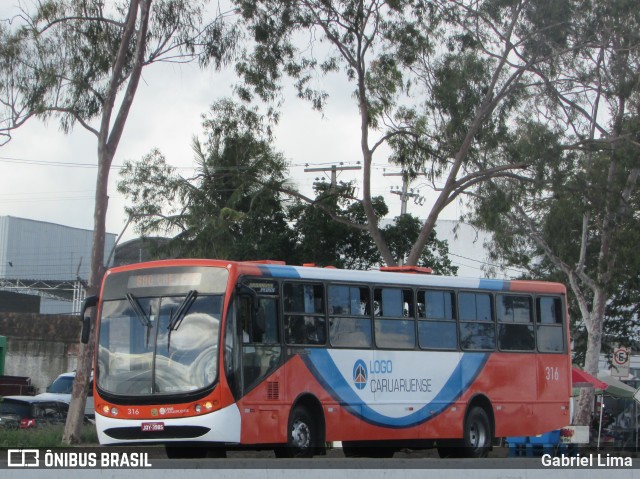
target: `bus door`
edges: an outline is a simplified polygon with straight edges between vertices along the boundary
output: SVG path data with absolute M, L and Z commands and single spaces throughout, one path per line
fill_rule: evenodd
M 279 331 L 277 283 L 272 281 L 252 280 L 245 285 L 251 289 L 257 294 L 253 295 L 239 295 L 238 302 L 239 343 L 242 347 L 241 363 L 242 387 L 242 397 L 258 386 L 270 375 L 276 370 L 281 363 L 282 348 L 280 344 L 280 335 Z M 268 399 L 275 399 L 272 393 Z M 270 390 L 273 394 L 273 385 Z
M 280 441 L 285 430 L 282 426 L 286 414 L 282 414 L 281 392 L 284 391 L 283 375 L 276 371 L 282 362 L 282 350 L 279 331 L 277 283 L 266 281 L 252 282 L 252 288 L 257 294 L 246 295 L 242 294 L 238 296 L 238 342 L 241 346 L 240 368 L 241 382 L 241 405 L 240 409 L 243 420 L 241 439 L 242 443 L 270 443 Z
M 242 330 L 242 378 L 243 390 L 245 394 L 256 386 L 276 369 L 280 363 L 282 349 L 279 342 L 278 325 L 277 298 L 260 297 L 258 307 L 253 310 L 246 297 L 240 299 L 239 313 Z

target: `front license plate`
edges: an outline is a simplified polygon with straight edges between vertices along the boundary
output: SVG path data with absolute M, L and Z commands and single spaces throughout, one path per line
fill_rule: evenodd
M 142 423 L 141 426 L 141 430 L 144 432 L 151 432 L 164 431 L 164 423 L 160 422 L 154 422 L 152 423 Z

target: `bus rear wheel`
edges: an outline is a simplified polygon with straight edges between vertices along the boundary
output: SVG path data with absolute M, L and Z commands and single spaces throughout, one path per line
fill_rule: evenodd
M 296 406 L 291 412 L 289 419 L 287 433 L 287 445 L 275 449 L 276 457 L 312 457 L 318 445 L 316 444 L 318 435 L 316 424 L 307 409 L 301 406 Z
M 477 458 L 487 457 L 488 453 L 491 448 L 492 440 L 491 425 L 486 411 L 481 407 L 473 407 L 469 412 L 465 424 L 462 453 L 464 457 Z
M 438 453 L 441 458 L 482 458 L 487 456 L 492 444 L 492 430 L 489 418 L 484 408 L 475 406 L 467 414 L 464 425 L 464 435 L 462 440 L 445 440 L 438 443 Z

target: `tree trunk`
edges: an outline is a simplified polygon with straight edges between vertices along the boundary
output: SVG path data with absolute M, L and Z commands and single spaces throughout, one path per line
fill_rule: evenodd
M 96 313 L 95 309 L 92 313 L 91 330 L 88 343 L 81 346 L 72 393 L 72 398 L 63 437 L 63 443 L 71 444 L 80 442 L 84 420 L 84 412 L 90 385 L 95 348 L 95 327 Z M 106 216 L 108 204 L 108 197 L 107 193 L 109 172 L 112 159 L 102 147 L 99 156 L 99 162 L 95 201 L 93 243 L 92 247 L 91 274 L 88 295 L 98 295 L 104 272 L 104 250 L 106 230 Z
M 94 214 L 94 227 L 89 294 L 98 294 L 105 270 L 104 259 L 104 250 L 108 201 L 108 181 L 111 165 L 121 137 L 138 85 L 144 63 L 151 0 L 131 0 L 126 25 L 122 36 L 118 53 L 114 59 L 111 83 L 103 107 L 100 131 L 98 137 L 98 168 Z M 91 331 L 88 343 L 82 347 L 72 393 L 72 398 L 63 436 L 63 443 L 70 444 L 80 442 L 85 406 L 90 383 L 95 347 L 95 323 L 96 313 L 94 309 L 91 325 Z M 127 58 L 129 41 L 135 37 L 136 44 L 134 62 L 123 98 L 114 121 L 112 123 L 112 115 L 120 81 L 123 79 L 123 70 Z M 136 29 L 139 6 L 140 10 L 138 29 Z
M 599 360 L 601 351 L 604 314 L 607 298 L 602 288 L 598 288 L 594 293 L 594 298 L 593 307 L 589 318 L 584 318 L 585 324 L 589 325 L 588 332 L 587 348 L 585 360 L 584 370 L 593 376 L 597 377 L 599 366 Z M 594 391 L 589 389 L 581 391 L 574 417 L 574 424 L 579 425 L 590 425 L 594 409 Z

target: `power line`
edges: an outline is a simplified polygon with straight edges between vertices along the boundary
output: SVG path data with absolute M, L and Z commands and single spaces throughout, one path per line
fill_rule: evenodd
M 334 163 L 327 167 L 318 167 L 310 168 L 308 164 L 305 166 L 307 166 L 304 170 L 304 172 L 323 172 L 325 173 L 330 172 L 331 176 L 331 180 L 330 187 L 335 189 L 337 185 L 337 180 L 338 172 L 349 170 L 361 170 L 362 168 L 359 164 L 356 166 L 345 166 L 342 162 L 338 165 Z
M 85 163 L 61 161 L 35 160 L 20 158 L 4 157 L 0 157 L 0 162 L 5 163 L 39 166 L 67 167 L 70 168 L 98 168 L 98 163 Z M 168 164 L 166 165 L 176 169 L 194 169 L 198 167 L 194 166 L 177 166 Z M 110 169 L 123 169 L 126 165 L 118 164 L 112 164 Z
M 0 162 L 9 163 L 30 165 L 45 166 L 71 167 L 78 168 L 97 168 L 97 164 L 82 163 L 74 162 L 53 161 L 37 160 L 33 160 L 17 158 L 4 157 L 0 157 Z M 122 168 L 122 165 L 112 165 L 111 168 Z
M 525 271 L 509 267 L 505 267 L 501 265 L 497 264 L 490 263 L 485 261 L 475 259 L 449 252 L 448 255 L 476 263 L 480 263 L 481 265 L 485 265 L 494 268 L 502 269 L 506 271 L 510 271 L 519 274 L 523 274 Z M 474 267 L 469 265 L 463 265 L 469 267 Z M 481 270 L 480 266 L 475 268 Z

